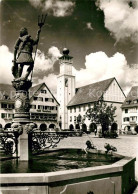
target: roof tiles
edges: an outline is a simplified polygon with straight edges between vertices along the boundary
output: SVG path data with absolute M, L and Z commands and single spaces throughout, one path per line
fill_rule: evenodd
M 71 106 L 72 106 L 88 103 L 92 102 L 97 101 L 101 98 L 103 94 L 107 89 L 111 83 L 115 78 L 111 78 L 103 81 L 101 81 L 88 85 L 78 88 L 77 89 L 76 93 L 69 103 L 68 102 L 68 107 Z
M 122 106 L 122 108 L 130 107 L 134 107 L 138 106 L 138 103 L 135 103 L 134 105 L 134 100 L 138 100 L 138 86 L 133 86 L 135 87 L 132 87 L 125 100 Z

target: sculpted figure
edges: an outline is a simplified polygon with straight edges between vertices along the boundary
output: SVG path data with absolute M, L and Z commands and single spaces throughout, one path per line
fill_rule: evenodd
M 32 71 L 34 66 L 34 61 L 32 57 L 33 47 L 33 46 L 38 44 L 40 31 L 41 31 L 41 28 L 38 30 L 36 40 L 33 40 L 29 34 L 27 28 L 21 28 L 20 33 L 20 35 L 17 41 L 16 41 L 14 53 L 14 58 L 13 62 L 12 73 L 15 78 L 15 80 L 27 80 L 28 77 Z M 28 67 L 26 73 L 24 77 L 22 77 L 22 73 L 23 71 L 24 65 L 27 65 Z
M 23 126 L 19 123 L 13 123 L 11 126 L 11 127 L 14 133 L 15 132 L 17 132 L 20 136 L 23 132 Z

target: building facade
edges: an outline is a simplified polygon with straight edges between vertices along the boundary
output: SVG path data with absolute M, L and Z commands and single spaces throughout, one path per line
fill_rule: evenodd
M 85 119 L 85 114 L 88 108 L 92 107 L 94 102 L 96 102 L 102 98 L 108 104 L 113 104 L 113 106 L 116 106 L 116 117 L 115 119 L 119 129 L 120 128 L 121 128 L 122 121 L 121 117 L 122 113 L 121 107 L 125 99 L 125 95 L 122 90 L 119 84 L 115 78 L 108 79 L 78 88 L 75 88 L 75 78 L 72 74 L 72 64 L 73 66 L 72 59 L 70 62 L 70 58 L 68 49 L 65 49 L 65 53 L 64 51 L 62 57 L 60 57 L 60 74 L 57 79 L 58 79 L 57 90 L 57 99 L 60 103 L 59 114 L 62 124 L 62 129 L 70 129 L 70 130 L 78 128 L 79 129 L 81 128 L 85 130 L 90 131 L 95 130 L 93 129 L 97 127 L 95 123 L 91 123 L 86 117 Z M 78 115 L 83 122 L 78 123 Z
M 52 129 L 59 128 L 58 121 L 58 110 L 59 104 L 45 83 L 42 83 L 31 88 L 29 92 L 30 98 L 30 106 L 31 104 L 30 111 L 30 119 L 31 121 L 36 123 L 37 127 L 41 129 L 41 130 L 45 130 L 50 128 Z M 14 88 L 10 85 L 4 84 L 0 84 L 0 127 L 3 128 L 10 128 L 11 124 L 14 114 L 14 100 L 15 92 Z
M 85 86 L 78 88 L 76 93 L 72 100 L 68 103 L 68 109 L 69 113 L 67 114 L 69 115 L 68 122 L 70 130 L 72 128 L 82 128 L 83 130 L 92 131 L 96 128 L 97 128 L 97 124 L 95 123 L 91 123 L 91 121 L 87 118 L 85 118 L 86 111 L 90 108 L 94 107 L 93 106 L 93 103 L 98 101 L 101 99 L 109 105 L 111 104 L 116 107 L 116 109 L 115 116 L 116 114 L 115 121 L 116 125 L 117 123 L 118 129 L 121 129 L 122 120 L 121 117 L 122 113 L 121 108 L 123 102 L 125 98 L 125 96 L 118 83 L 116 79 L 115 78 L 111 78 L 103 81 L 98 82 Z M 79 114 L 83 120 L 79 126 L 78 124 L 77 117 L 78 118 Z
M 68 111 L 67 106 L 69 102 L 73 97 L 75 94 L 75 76 L 73 76 L 72 71 L 72 65 L 73 63 L 72 58 L 74 57 L 69 56 L 69 50 L 67 49 L 63 49 L 63 56 L 59 58 L 60 66 L 60 73 L 58 77 L 57 78 L 57 98 L 60 105 L 59 110 L 59 119 L 61 123 L 62 126 L 60 127 L 63 129 L 68 129 Z
M 129 132 L 135 133 L 133 132 L 138 131 L 138 86 L 133 86 L 135 87 L 132 87 L 125 100 L 122 106 L 122 130 L 127 133 L 127 132 L 131 131 Z

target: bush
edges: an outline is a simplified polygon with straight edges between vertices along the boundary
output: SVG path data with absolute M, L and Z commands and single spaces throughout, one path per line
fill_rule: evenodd
M 110 131 L 112 132 L 106 131 L 104 133 L 104 137 L 107 138 L 114 138 L 118 137 L 118 133 L 117 135 L 116 131 Z

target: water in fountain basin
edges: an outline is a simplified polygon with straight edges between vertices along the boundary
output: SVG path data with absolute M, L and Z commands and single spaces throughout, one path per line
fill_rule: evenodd
M 1 173 L 37 173 L 48 172 L 64 170 L 74 169 L 90 167 L 105 165 L 111 164 L 119 160 L 121 158 L 116 157 L 112 157 L 108 155 L 94 154 L 89 153 L 87 154 L 83 151 L 79 149 L 60 149 L 62 150 L 57 150 L 50 152 L 44 153 L 46 154 L 37 155 L 33 156 L 31 160 L 29 161 L 20 161 L 16 159 L 1 161 L 0 165 L 1 171 Z

